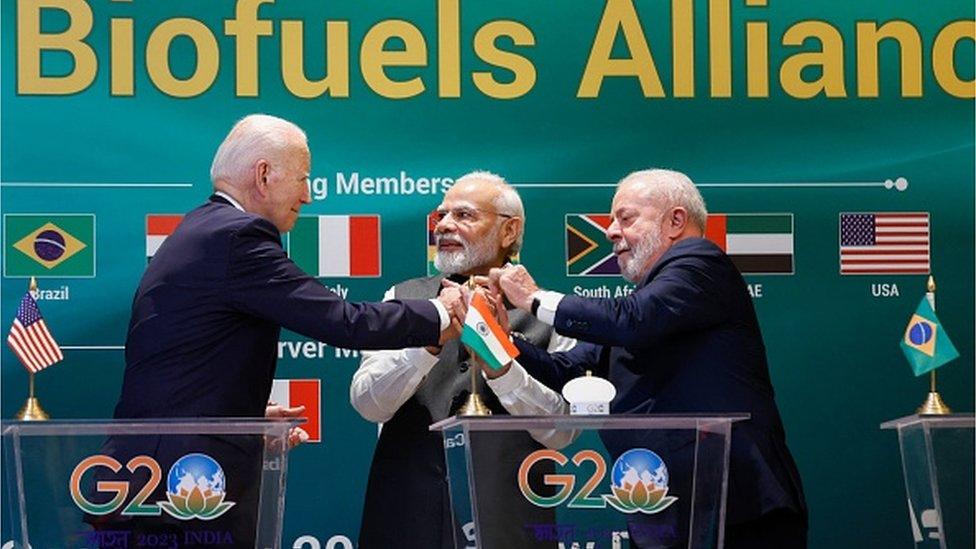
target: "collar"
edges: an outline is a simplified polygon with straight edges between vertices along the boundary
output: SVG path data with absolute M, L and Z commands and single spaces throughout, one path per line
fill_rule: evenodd
M 235 199 L 226 193 L 222 191 L 215 191 L 213 196 L 222 198 L 235 208 L 241 211 L 246 211 Z

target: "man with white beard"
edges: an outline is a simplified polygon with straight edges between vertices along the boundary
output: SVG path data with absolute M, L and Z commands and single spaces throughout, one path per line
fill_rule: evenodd
M 489 278 L 495 292 L 502 291 L 511 303 L 580 342 L 570 352 L 549 354 L 514 340 L 521 353 L 511 367 L 520 366 L 554 389 L 589 370 L 610 380 L 618 390 L 610 408 L 612 414 L 750 413 L 750 419 L 733 425 L 730 450 L 725 548 L 805 548 L 808 514 L 798 472 L 787 445 L 768 370 L 765 349 L 756 314 L 744 280 L 724 251 L 704 237 L 707 217 L 704 201 L 692 181 L 682 173 L 666 170 L 646 170 L 630 174 L 619 183 L 611 205 L 611 224 L 607 230 L 624 277 L 638 287 L 627 298 L 588 298 L 541 290 L 522 265 L 493 269 Z M 670 471 L 670 494 L 689 494 L 693 441 L 676 438 L 671 432 L 605 431 L 600 435 L 614 458 L 634 447 L 657 448 Z M 676 526 L 673 530 L 646 528 L 651 519 L 639 513 L 628 517 L 631 547 L 687 547 L 688 497 L 681 497 L 660 515 Z
M 454 415 L 469 395 L 471 358 L 456 339 L 441 346 L 365 353 L 349 389 L 352 406 L 367 420 L 383 424 L 370 471 L 359 540 L 360 549 L 399 547 L 433 549 L 454 547 L 455 533 L 463 545 L 473 545 L 473 525 L 452 523 L 442 436 L 428 431 L 428 425 Z M 485 172 L 472 172 L 458 179 L 445 195 L 437 211 L 435 265 L 442 275 L 408 280 L 394 286 L 385 294 L 385 300 L 424 296 L 437 297 L 445 277 L 462 284 L 475 275 L 486 276 L 492 268 L 504 266 L 521 249 L 525 217 L 520 195 L 499 176 Z M 516 475 L 521 458 L 544 446 L 558 448 L 570 443 L 571 431 L 493 434 L 489 444 L 479 447 L 477 437 L 470 441 L 481 463 L 492 464 L 492 470 L 479 470 L 479 494 L 500 511 L 482 522 L 482 546 L 514 548 L 538 546 L 523 524 L 554 523 L 553 511 L 533 506 L 519 493 Z M 485 371 L 486 380 L 479 376 L 479 392 L 494 414 L 528 415 L 565 413 L 568 407 L 558 393 L 544 386 L 516 365 L 499 372 Z M 521 311 L 513 310 L 509 319 L 513 333 L 524 342 L 548 351 L 569 350 L 575 342 L 554 333 L 552 327 Z M 486 481 L 485 475 L 494 475 L 499 478 Z

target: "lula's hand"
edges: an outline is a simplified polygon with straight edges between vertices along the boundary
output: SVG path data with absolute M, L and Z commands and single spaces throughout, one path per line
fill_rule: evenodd
M 532 277 L 522 265 L 491 269 L 489 274 L 490 286 L 496 291 L 500 289 L 514 306 L 525 311 L 530 311 L 533 300 L 532 296 L 539 288 Z
M 265 417 L 270 418 L 302 417 L 306 406 L 284 407 L 270 401 L 266 407 Z M 300 427 L 295 426 L 291 429 L 288 436 L 289 449 L 307 441 L 310 437 L 306 431 Z

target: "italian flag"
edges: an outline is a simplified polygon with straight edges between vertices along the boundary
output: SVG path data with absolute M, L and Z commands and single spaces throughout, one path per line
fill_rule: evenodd
M 519 351 L 511 342 L 491 313 L 490 307 L 485 297 L 480 293 L 475 293 L 470 302 L 460 340 L 474 353 L 491 368 L 495 370 L 500 369 L 518 356 Z
M 174 232 L 176 228 L 182 220 L 183 215 L 150 214 L 146 216 L 146 250 L 147 262 L 154 256 L 165 239 Z
M 714 242 L 725 251 L 742 274 L 792 274 L 794 270 L 793 214 L 708 214 L 705 237 Z
M 290 234 L 288 254 L 296 264 L 306 272 L 317 277 L 380 277 L 380 217 L 376 215 L 323 215 L 321 216 L 300 216 Z
M 321 379 L 274 379 L 269 400 L 283 407 L 294 407 L 304 405 L 305 411 L 303 417 L 308 421 L 299 426 L 309 434 L 309 442 L 321 442 L 321 422 L 320 391 Z

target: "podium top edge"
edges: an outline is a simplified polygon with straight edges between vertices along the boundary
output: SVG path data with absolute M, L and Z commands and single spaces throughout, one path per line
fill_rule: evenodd
M 579 415 L 496 416 L 461 416 L 451 417 L 435 423 L 429 427 L 429 431 L 440 431 L 461 426 L 473 431 L 513 431 L 542 429 L 556 430 L 597 429 L 609 430 L 614 429 L 696 429 L 716 427 L 750 419 L 750 413 L 731 413 L 729 414 L 705 415 L 699 414 Z
M 307 421 L 303 418 L 154 418 L 150 419 L 81 419 L 36 421 L 4 420 L 0 421 L 0 430 L 4 437 L 14 435 L 27 436 L 115 435 L 166 435 L 205 434 L 228 435 L 269 434 L 284 432 Z
M 897 429 L 917 425 L 926 425 L 932 428 L 976 428 L 976 416 L 972 413 L 955 413 L 951 414 L 939 415 L 914 414 L 891 420 L 885 422 L 880 425 L 880 429 Z

